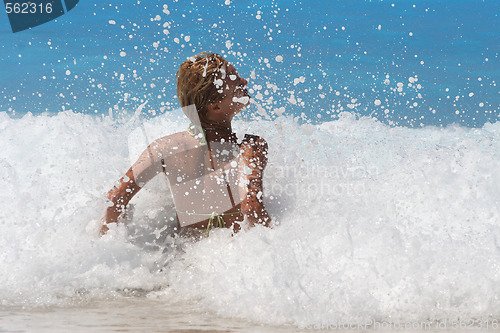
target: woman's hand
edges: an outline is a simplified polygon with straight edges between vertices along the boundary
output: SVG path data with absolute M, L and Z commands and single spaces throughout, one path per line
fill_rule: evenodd
M 102 236 L 106 234 L 109 229 L 106 223 L 103 223 L 101 227 L 99 232 L 99 236 Z

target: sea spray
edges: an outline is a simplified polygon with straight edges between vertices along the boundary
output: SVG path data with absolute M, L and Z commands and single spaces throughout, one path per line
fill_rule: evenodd
M 214 230 L 209 237 L 195 242 L 178 238 L 174 231 L 171 197 L 163 179 L 156 177 L 133 201 L 136 211 L 127 225 L 113 226 L 109 234 L 99 239 L 92 230 L 104 211 L 106 193 L 129 167 L 132 150 L 129 146 L 130 129 L 124 130 L 124 124 L 107 118 L 65 112 L 54 116 L 26 116 L 20 119 L 0 116 L 1 165 L 0 254 L 0 295 L 4 306 L 63 305 L 85 297 L 111 298 L 119 290 L 140 289 L 159 299 L 198 301 L 199 310 L 271 324 L 295 324 L 305 326 L 326 323 L 357 323 L 371 320 L 399 322 L 500 317 L 498 295 L 500 291 L 499 209 L 500 125 L 490 124 L 474 129 L 455 126 L 412 129 L 385 125 L 370 118 L 359 118 L 345 112 L 338 120 L 313 126 L 305 132 L 292 118 L 280 117 L 273 121 L 235 122 L 234 128 L 265 137 L 270 147 L 269 163 L 264 178 L 265 201 L 274 223 L 273 229 L 260 227 L 232 236 L 229 230 Z M 164 116 L 142 121 L 149 139 L 183 130 L 188 123 Z

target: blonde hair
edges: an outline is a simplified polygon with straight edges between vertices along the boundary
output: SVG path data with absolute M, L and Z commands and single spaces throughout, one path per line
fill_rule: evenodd
M 195 105 L 200 118 L 205 118 L 208 105 L 215 102 L 222 100 L 225 96 L 223 92 L 223 84 L 226 74 L 227 61 L 220 54 L 203 52 L 189 58 L 181 64 L 176 74 L 177 86 L 177 94 L 181 107 L 186 107 L 190 105 Z

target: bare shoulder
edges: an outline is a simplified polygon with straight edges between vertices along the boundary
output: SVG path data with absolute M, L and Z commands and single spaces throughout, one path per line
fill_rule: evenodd
M 179 132 L 172 134 L 161 137 L 152 142 L 158 144 L 159 146 L 163 146 L 167 145 L 174 144 L 181 141 L 185 138 L 186 132 Z
M 178 152 L 179 150 L 184 148 L 188 143 L 190 136 L 185 132 L 180 132 L 161 137 L 152 142 L 150 146 L 163 155 L 167 155 Z
M 242 142 L 242 144 L 246 146 L 250 146 L 259 149 L 263 149 L 261 150 L 267 151 L 268 147 L 268 145 L 267 141 L 263 138 L 259 136 L 250 134 L 245 134 L 245 136 Z
M 247 161 L 244 163 L 250 163 L 255 168 L 262 170 L 266 167 L 267 162 L 268 158 L 268 145 L 265 139 L 255 135 L 246 134 L 241 146 L 241 156 L 243 161 Z

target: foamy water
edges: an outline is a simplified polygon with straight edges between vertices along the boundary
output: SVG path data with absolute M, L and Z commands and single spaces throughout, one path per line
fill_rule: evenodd
M 144 121 L 119 121 L 109 118 L 64 112 L 55 116 L 29 115 L 13 120 L 5 113 L 0 113 L 0 189 L 0 297 L 3 310 L 23 307 L 68 306 L 88 301 L 112 299 L 131 290 L 166 304 L 195 302 L 199 311 L 209 311 L 223 317 L 241 318 L 258 324 L 303 326 L 332 322 L 350 323 L 371 320 L 398 322 L 455 319 L 500 319 L 500 307 L 500 228 L 498 199 L 500 195 L 500 124 L 491 124 L 475 129 L 452 126 L 445 128 L 426 127 L 417 129 L 388 126 L 374 120 L 345 113 L 338 120 L 317 126 L 298 124 L 290 118 L 280 117 L 273 121 L 235 122 L 235 130 L 265 136 L 270 146 L 270 159 L 265 175 L 266 204 L 275 224 L 273 230 L 260 227 L 232 236 L 228 230 L 214 230 L 209 238 L 194 242 L 178 238 L 173 232 L 172 203 L 165 180 L 160 176 L 153 180 L 133 201 L 135 212 L 127 227 L 121 224 L 104 237 L 97 238 L 97 226 L 105 207 L 105 194 L 130 165 L 130 157 L 144 144 L 138 131 L 149 140 L 184 129 L 188 124 L 167 115 Z

